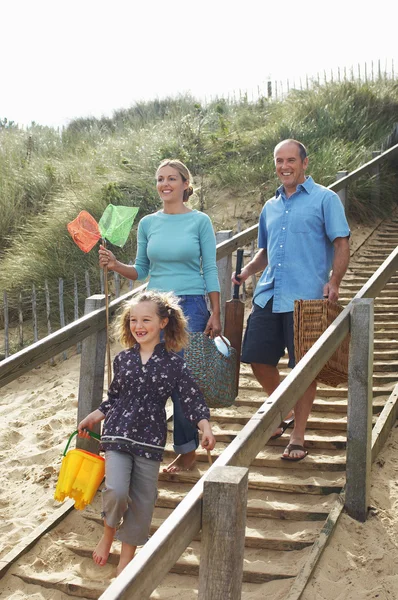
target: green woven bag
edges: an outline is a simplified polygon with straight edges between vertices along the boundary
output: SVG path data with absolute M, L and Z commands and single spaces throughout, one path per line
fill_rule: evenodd
M 197 333 L 190 333 L 190 342 L 188 347 L 184 353 L 184 360 L 191 371 L 203 394 L 206 402 L 209 408 L 219 408 L 231 406 L 237 397 L 236 380 L 237 356 L 236 350 L 230 346 L 230 351 L 228 356 L 223 355 L 217 348 L 213 340 L 204 334 L 199 332 Z

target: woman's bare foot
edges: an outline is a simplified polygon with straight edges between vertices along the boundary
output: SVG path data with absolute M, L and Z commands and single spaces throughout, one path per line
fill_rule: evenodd
M 166 467 L 163 468 L 163 472 L 168 473 L 177 473 L 183 471 L 187 471 L 193 468 L 195 464 L 196 460 L 196 451 L 194 450 L 185 454 L 181 454 L 177 456 L 177 458 Z
M 95 563 L 100 566 L 104 566 L 107 562 L 112 544 L 116 530 L 116 528 L 110 527 L 104 523 L 104 532 L 94 551 L 92 556 Z
M 118 576 L 127 565 L 133 558 L 136 550 L 136 546 L 132 546 L 122 541 L 122 545 L 121 552 L 119 562 L 116 571 L 116 576 Z

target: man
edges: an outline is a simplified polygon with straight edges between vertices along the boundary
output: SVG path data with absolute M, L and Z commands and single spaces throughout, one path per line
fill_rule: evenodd
M 282 184 L 278 189 L 274 197 L 265 204 L 260 216 L 257 254 L 244 268 L 237 280 L 233 274 L 233 282 L 239 284 L 255 273 L 263 271 L 254 294 L 252 311 L 248 321 L 243 343 L 242 362 L 251 364 L 254 375 L 269 396 L 276 388 L 280 381 L 277 365 L 287 347 L 289 355 L 289 367 L 295 367 L 293 321 L 294 300 L 326 298 L 335 303 L 338 299 L 340 283 L 348 267 L 350 230 L 344 213 L 344 208 L 337 194 L 314 182 L 312 178 L 305 175 L 308 164 L 307 152 L 303 144 L 293 139 L 288 139 L 279 143 L 274 150 L 276 173 Z M 294 424 L 289 443 L 281 458 L 296 461 L 305 458 L 304 440 L 306 425 L 316 393 L 316 381 L 314 381 L 298 401 L 294 409 Z M 281 436 L 290 423 L 286 419 L 272 438 Z

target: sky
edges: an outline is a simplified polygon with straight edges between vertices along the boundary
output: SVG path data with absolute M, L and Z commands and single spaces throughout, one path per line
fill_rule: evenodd
M 157 0 L 2 0 L 0 36 L 0 116 L 26 126 L 32 122 L 57 127 L 66 126 L 73 118 L 111 116 L 114 110 L 131 107 L 135 102 L 189 93 L 201 100 L 247 91 L 249 99 L 259 91 L 266 93 L 266 81 L 304 81 L 306 76 L 312 77 L 340 69 L 368 65 L 373 61 L 375 70 L 379 60 L 383 70 L 394 71 L 398 78 L 398 47 L 395 30 L 398 13 L 398 1 L 383 0 L 373 3 L 356 0 L 338 0 L 328 3 L 317 0 L 172 0 L 168 2 Z

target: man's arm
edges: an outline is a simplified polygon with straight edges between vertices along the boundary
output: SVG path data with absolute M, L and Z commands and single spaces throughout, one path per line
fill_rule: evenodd
M 334 249 L 334 254 L 331 277 L 328 283 L 324 285 L 323 294 L 324 297 L 328 297 L 330 301 L 335 302 L 338 300 L 339 294 L 339 287 L 348 267 L 350 257 L 349 238 L 347 237 L 338 237 L 333 241 Z
M 266 249 L 260 249 L 253 258 L 242 270 L 238 280 L 235 279 L 235 272 L 233 273 L 232 278 L 232 282 L 239 285 L 243 282 L 247 280 L 249 276 L 250 276 L 264 270 L 268 264 L 267 254 Z

